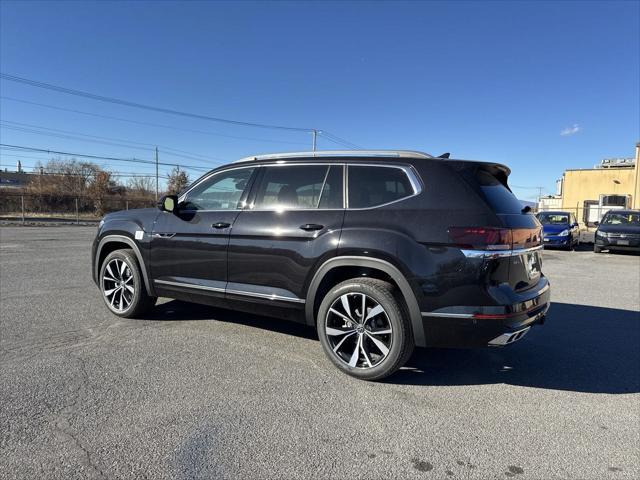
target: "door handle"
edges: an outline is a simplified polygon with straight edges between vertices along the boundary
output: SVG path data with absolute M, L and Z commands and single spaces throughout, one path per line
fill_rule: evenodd
M 306 231 L 313 231 L 320 230 L 324 228 L 324 226 L 319 224 L 304 224 L 299 227 L 299 228 Z
M 212 227 L 216 229 L 225 229 L 230 227 L 231 225 L 230 223 L 222 222 L 218 222 L 213 224 L 212 223 Z

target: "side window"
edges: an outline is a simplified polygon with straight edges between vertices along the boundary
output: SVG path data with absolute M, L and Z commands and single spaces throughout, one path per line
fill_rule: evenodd
M 342 198 L 341 185 L 341 177 L 339 186 L 335 174 L 331 176 L 332 167 L 325 165 L 292 165 L 288 166 L 272 166 L 264 167 L 265 171 L 256 194 L 254 208 L 261 209 L 312 209 L 319 208 L 320 203 L 328 205 L 335 203 L 339 193 L 340 207 Z M 322 208 L 332 208 L 324 205 Z M 331 177 L 331 186 L 328 182 Z
M 255 168 L 243 168 L 232 170 L 215 175 L 198 185 L 188 193 L 183 203 L 182 208 L 186 210 L 231 210 L 239 208 L 238 204 L 243 193 Z
M 348 178 L 349 208 L 366 208 L 385 204 L 411 195 L 415 193 L 407 174 L 401 169 L 392 167 L 376 166 L 355 166 L 353 165 L 348 167 Z

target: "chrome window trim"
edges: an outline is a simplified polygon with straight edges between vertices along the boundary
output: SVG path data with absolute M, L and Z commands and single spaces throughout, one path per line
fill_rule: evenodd
M 540 251 L 544 249 L 543 245 L 538 246 L 525 249 L 521 249 L 495 250 L 496 251 L 488 250 L 483 250 L 461 249 L 461 251 L 465 257 L 470 258 L 498 258 L 516 256 L 523 254 L 530 253 L 536 251 Z
M 287 163 L 265 164 L 260 164 L 259 167 L 273 167 L 302 166 L 326 166 L 326 170 L 323 179 L 323 183 L 317 205 L 319 205 L 329 172 L 332 165 L 342 165 L 344 170 L 344 164 L 340 163 L 332 163 L 317 162 L 313 163 Z M 254 208 L 255 203 L 248 204 L 248 210 L 253 211 L 272 211 L 276 212 L 295 211 L 302 211 L 339 210 L 344 210 L 344 200 L 343 198 L 343 209 L 329 209 L 309 208 Z M 257 190 L 255 195 L 257 197 Z M 264 180 L 264 174 L 262 180 Z
M 359 163 L 339 162 L 334 161 L 326 162 L 307 162 L 295 160 L 291 162 L 273 162 L 256 165 L 251 165 L 235 166 L 214 172 L 203 177 L 196 183 L 190 186 L 178 199 L 178 203 L 183 202 L 185 198 L 190 192 L 194 188 L 213 176 L 234 170 L 246 168 L 256 168 L 276 166 L 306 166 L 325 165 L 330 166 L 334 165 L 343 167 L 343 208 L 325 208 L 321 209 L 317 208 L 283 209 L 270 208 L 262 209 L 254 209 L 253 204 L 246 204 L 236 209 L 200 210 L 193 210 L 201 213 L 210 212 L 224 212 L 239 211 L 272 212 L 303 211 L 333 211 L 350 210 L 355 211 L 376 209 L 409 199 L 422 193 L 424 187 L 421 178 L 412 165 L 404 164 L 399 165 L 384 163 Z M 410 195 L 382 204 L 366 207 L 352 208 L 348 206 L 348 174 L 349 166 L 364 166 L 382 168 L 394 168 L 402 170 L 407 176 L 414 192 Z
M 202 177 L 197 181 L 193 184 L 189 186 L 187 190 L 178 197 L 178 203 L 183 202 L 185 198 L 193 189 L 209 179 L 214 176 L 221 174 L 226 173 L 230 171 L 242 169 L 255 169 L 259 167 L 255 165 L 242 165 L 244 166 L 239 166 L 227 168 L 223 170 L 217 170 L 209 173 Z M 193 210 L 198 212 L 211 211 L 230 211 L 241 210 L 238 208 L 234 209 L 230 209 L 208 210 Z
M 358 164 L 348 163 L 347 162 L 345 170 L 345 197 L 346 209 L 354 211 L 365 210 L 371 210 L 393 204 L 411 198 L 420 194 L 423 190 L 422 181 L 412 165 L 395 165 L 383 163 L 379 164 L 357 163 Z M 408 178 L 414 192 L 413 194 L 402 197 L 392 201 L 381 204 L 368 207 L 363 207 L 353 208 L 348 206 L 348 195 L 349 191 L 348 186 L 348 172 L 350 166 L 363 166 L 383 168 L 394 168 L 402 170 Z

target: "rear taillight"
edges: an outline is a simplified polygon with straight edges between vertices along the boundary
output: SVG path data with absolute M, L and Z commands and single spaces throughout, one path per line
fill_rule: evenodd
M 501 250 L 510 249 L 512 244 L 512 236 L 511 229 L 507 229 L 488 227 L 450 227 L 448 231 L 450 239 L 460 248 L 478 250 Z
M 542 245 L 543 240 L 542 237 L 542 228 L 538 227 L 539 228 L 526 228 L 512 229 L 513 245 L 513 249 L 525 249 L 535 247 Z
M 514 229 L 489 227 L 449 227 L 448 233 L 451 240 L 455 245 L 463 249 L 482 250 L 505 250 L 531 248 L 542 244 L 541 233 L 541 228 L 535 228 L 531 229 L 525 228 L 518 228 Z

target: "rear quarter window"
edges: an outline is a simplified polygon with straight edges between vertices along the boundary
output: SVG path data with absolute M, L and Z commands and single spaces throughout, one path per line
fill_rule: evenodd
M 348 190 L 349 208 L 369 208 L 390 203 L 412 195 L 416 193 L 404 169 L 395 167 L 362 165 L 364 166 L 349 165 L 348 170 Z

